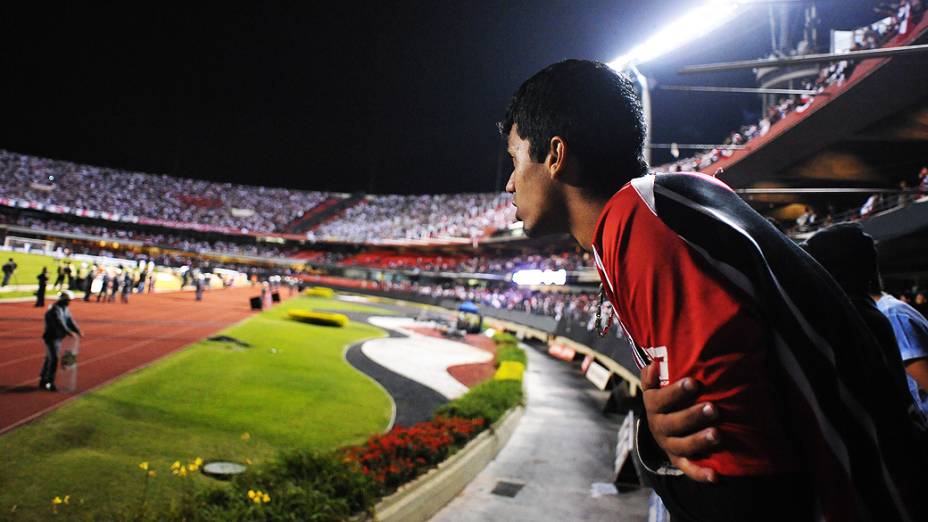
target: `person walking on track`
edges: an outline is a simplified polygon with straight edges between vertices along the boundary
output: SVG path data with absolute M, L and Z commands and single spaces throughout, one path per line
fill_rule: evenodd
M 63 339 L 68 336 L 82 336 L 81 330 L 75 322 L 68 307 L 73 297 L 70 291 L 65 290 L 60 293 L 57 302 L 51 306 L 45 314 L 45 329 L 42 337 L 46 348 L 46 356 L 41 369 L 39 388 L 50 391 L 56 391 L 55 376 L 57 370 L 60 346 Z

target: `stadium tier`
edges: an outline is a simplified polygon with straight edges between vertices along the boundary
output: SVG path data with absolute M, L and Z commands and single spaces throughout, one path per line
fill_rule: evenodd
M 59 214 L 137 224 L 229 234 L 286 234 L 317 217 L 323 219 L 304 236 L 313 241 L 372 243 L 414 241 L 475 241 L 507 227 L 515 216 L 506 193 L 418 196 L 382 195 L 354 198 L 341 194 L 220 183 L 161 175 L 132 172 L 41 158 L 0 150 L 0 206 L 31 209 Z M 340 199 L 348 203 L 347 208 L 337 209 Z M 300 234 L 288 234 L 292 237 L 304 237 Z
M 756 123 L 746 124 L 726 136 L 719 146 L 673 162 L 655 167 L 655 169 L 663 172 L 696 171 L 713 174 L 720 168 L 727 168 L 741 157 L 751 153 L 751 148 L 741 148 L 755 140 L 766 137 L 777 127 L 794 126 L 810 108 L 827 103 L 852 86 L 853 82 L 848 82 L 855 73 L 856 64 L 852 61 L 842 61 L 823 65 L 814 78 L 802 80 L 798 86 L 809 94 L 783 96 L 767 107 L 765 117 Z M 863 27 L 848 32 L 846 49 L 835 49 L 835 51 L 856 51 L 911 44 L 924 30 L 923 23 L 924 5 L 920 2 L 915 2 L 910 5 L 903 3 L 889 15 Z M 814 49 L 793 49 L 789 56 L 796 57 L 813 53 Z M 782 124 L 788 117 L 790 121 L 787 125 Z M 862 74 L 857 74 L 853 79 L 858 80 Z M 866 69 L 871 69 L 874 65 L 869 63 Z M 782 56 L 772 55 L 771 60 Z

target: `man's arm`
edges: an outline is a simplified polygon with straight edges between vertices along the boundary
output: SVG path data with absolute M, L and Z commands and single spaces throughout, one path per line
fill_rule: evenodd
M 641 370 L 641 379 L 647 426 L 654 441 L 666 454 L 669 461 L 691 479 L 700 482 L 715 482 L 718 476 L 714 470 L 694 464 L 688 459 L 708 454 L 718 447 L 721 441 L 719 430 L 715 426 L 719 410 L 711 403 L 693 404 L 699 390 L 699 385 L 693 378 L 685 378 L 664 388 L 660 387 L 658 364 L 653 363 Z
M 928 391 L 928 358 L 921 358 L 913 360 L 905 361 L 905 371 L 917 382 L 919 387 L 923 390 Z
M 69 312 L 65 312 L 64 315 L 65 330 L 69 332 L 69 334 L 74 335 L 80 336 L 82 335 L 81 331 L 74 321 L 72 316 Z

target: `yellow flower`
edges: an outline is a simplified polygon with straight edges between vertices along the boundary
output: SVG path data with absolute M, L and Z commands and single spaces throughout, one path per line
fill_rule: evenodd
M 246 432 L 241 435 L 241 439 L 244 441 L 246 441 L 250 440 L 251 437 L 249 433 L 247 432 Z
M 175 461 L 171 466 L 172 471 L 173 470 L 176 470 L 180 468 L 181 466 L 181 465 L 179 461 Z
M 189 463 L 191 464 L 188 464 L 187 469 L 191 472 L 193 472 L 197 470 L 197 466 L 193 463 Z
M 270 498 L 268 494 L 266 493 L 264 493 L 262 497 L 263 504 L 264 503 L 268 503 L 270 500 Z
M 186 477 L 187 473 L 187 471 L 184 467 L 180 467 L 178 471 L 179 476 L 184 477 Z
M 149 468 L 149 462 L 145 461 L 141 463 L 140 462 L 139 467 L 143 470 L 148 470 Z
M 246 457 L 245 462 L 246 464 L 251 465 L 252 463 L 251 459 L 247 458 Z
M 202 465 L 203 461 L 200 457 L 196 457 L 196 458 L 194 461 L 195 465 L 198 467 L 200 467 Z
M 249 498 L 253 500 L 255 498 L 256 494 L 254 490 L 248 490 L 247 494 Z
M 58 505 L 62 503 L 63 502 L 61 498 L 58 496 L 57 496 L 52 499 L 52 504 L 54 505 Z
M 68 495 L 66 495 L 63 500 L 63 503 L 68 505 L 70 496 Z
M 148 476 L 153 478 L 156 477 L 157 473 L 155 472 L 157 471 L 152 470 L 148 471 Z

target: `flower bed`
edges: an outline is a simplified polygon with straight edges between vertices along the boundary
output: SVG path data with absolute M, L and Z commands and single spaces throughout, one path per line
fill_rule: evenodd
M 373 436 L 363 445 L 344 449 L 344 461 L 359 466 L 362 473 L 371 478 L 386 491 L 390 491 L 414 478 L 443 460 L 454 450 L 462 446 L 485 428 L 486 422 L 482 418 L 472 419 L 438 416 L 433 420 L 418 423 L 408 428 L 399 427 L 386 434 Z

